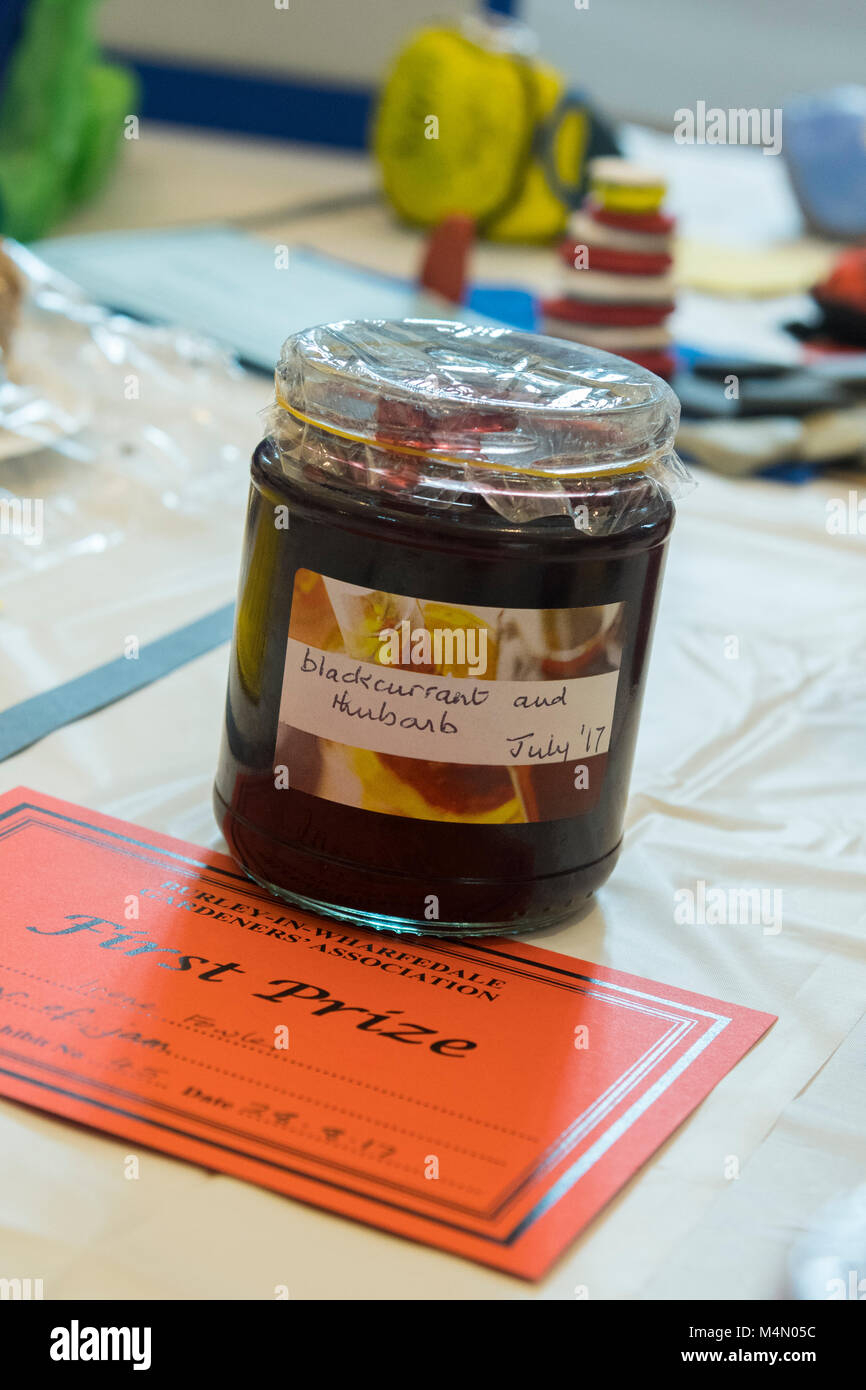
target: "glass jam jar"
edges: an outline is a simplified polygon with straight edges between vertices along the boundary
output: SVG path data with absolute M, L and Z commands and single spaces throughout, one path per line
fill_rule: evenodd
M 311 329 L 289 339 L 282 350 L 268 435 L 254 455 L 221 759 L 214 789 L 217 819 L 235 859 L 252 878 L 282 898 L 368 927 L 448 935 L 527 931 L 572 913 L 606 880 L 618 855 L 662 567 L 685 471 L 672 452 L 679 405 L 666 383 L 631 362 L 560 340 L 444 321 L 350 321 Z

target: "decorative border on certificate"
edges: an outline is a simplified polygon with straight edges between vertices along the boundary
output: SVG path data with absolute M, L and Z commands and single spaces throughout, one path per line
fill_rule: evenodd
M 170 1017 L 171 1003 L 148 1010 L 149 1027 L 170 1027 L 166 1067 L 142 1065 L 94 1052 L 91 1075 L 70 1055 L 56 1056 L 57 1046 L 39 1056 L 40 1038 L 0 1023 L 0 1090 L 43 1106 L 118 1133 L 151 1133 L 153 1146 L 205 1163 L 210 1153 L 214 1166 L 312 1200 L 319 1190 L 323 1206 L 357 1215 L 409 1235 L 437 1227 L 443 1234 L 422 1237 L 483 1259 L 480 1249 L 491 1249 L 490 1261 L 518 1273 L 539 1272 L 515 1254 L 543 1219 L 568 1208 L 588 1183 L 586 1220 L 597 1207 L 597 1174 L 606 1186 L 611 1154 L 637 1153 L 632 1171 L 671 1130 L 664 1127 L 648 1151 L 644 1151 L 646 1126 L 674 1094 L 685 1114 L 707 1092 L 706 1062 L 721 1039 L 725 1061 L 718 1066 L 721 1075 L 770 1022 L 769 1017 L 638 980 L 519 943 L 413 938 L 411 943 L 459 978 L 480 968 L 521 984 L 520 1008 L 540 1009 L 566 1022 L 573 1014 L 535 999 L 535 990 L 586 1001 L 573 1017 L 591 1010 L 595 1028 L 610 1029 L 611 1053 L 622 1063 L 613 1069 L 603 1053 L 602 1085 L 585 1084 L 571 1114 L 559 1104 L 575 1085 L 565 1041 L 541 1063 L 562 1070 L 563 1086 L 550 1088 L 557 1123 L 527 1126 L 527 1115 L 511 1116 L 487 1106 L 486 1117 L 470 1113 L 467 1100 L 448 1086 L 461 1080 L 452 1063 L 443 1065 L 443 1094 L 428 1089 L 395 1084 L 391 1063 L 403 1063 L 391 1048 L 384 1071 L 369 1072 L 369 1052 L 358 1070 L 347 1059 L 337 1073 L 316 1050 L 308 1028 L 300 1055 L 278 1057 L 253 1041 L 226 1047 L 233 1040 L 211 1019 L 205 1028 Z M 386 938 L 302 915 L 285 917 L 289 909 L 238 872 L 223 856 L 196 857 L 132 827 L 114 828 L 73 811 L 8 797 L 0 815 L 0 851 L 15 836 L 39 837 L 26 849 L 33 864 L 52 862 L 51 842 L 57 838 L 108 853 L 114 860 L 139 862 L 171 876 L 171 887 L 194 882 L 200 897 L 222 903 L 226 891 L 265 921 L 285 922 L 329 939 L 315 950 L 332 951 L 336 940 L 366 938 L 377 944 Z M 40 1011 L 59 1006 L 29 1003 L 5 982 L 27 985 L 27 976 L 39 986 L 80 995 L 84 986 L 68 974 L 55 979 L 29 970 L 29 957 L 0 963 L 0 1002 Z M 203 1113 L 201 1104 L 213 1099 L 197 1085 L 182 1085 L 200 1067 L 208 1073 L 200 1085 L 212 1085 L 214 1071 L 232 1077 L 237 1095 L 259 1087 L 262 1100 L 222 1102 L 228 1109 Z M 446 1181 L 422 1184 L 417 1158 L 425 1146 L 449 1156 Z M 100 999 L 100 1024 L 119 1023 L 98 1036 L 119 1033 L 130 1012 Z M 271 970 L 283 947 L 253 936 L 259 969 Z M 302 1109 L 340 1116 L 339 1125 L 315 1127 L 287 1107 L 301 1101 Z M 158 977 L 162 997 L 179 995 L 187 1009 L 189 990 L 174 974 Z M 495 1047 L 500 1020 L 489 1013 L 479 1023 L 484 1047 Z M 162 917 L 192 930 L 194 918 L 157 900 Z M 405 1003 L 395 977 L 390 975 L 385 1004 Z M 565 1241 L 561 1232 L 545 1241 L 546 1263 Z M 461 1000 L 447 1008 L 464 1020 L 470 1003 Z M 382 1007 L 383 971 L 375 970 L 378 1009 Z M 258 1004 L 251 1011 L 251 1029 L 262 1026 Z M 142 980 L 129 963 L 120 978 Z M 115 945 L 94 935 L 87 945 Z M 173 948 L 152 945 L 128 954 Z M 240 1002 L 227 990 L 218 1000 Z M 119 951 L 111 953 L 117 978 Z M 494 1104 L 503 1104 L 500 1082 Z M 259 1054 L 254 1063 L 243 1046 Z M 56 933 L 31 926 L 45 937 Z M 752 1020 L 744 1034 L 743 1014 Z M 110 883 L 110 864 L 101 871 Z M 73 1007 L 69 1013 L 97 1012 Z M 412 1166 L 399 1159 L 415 1156 Z

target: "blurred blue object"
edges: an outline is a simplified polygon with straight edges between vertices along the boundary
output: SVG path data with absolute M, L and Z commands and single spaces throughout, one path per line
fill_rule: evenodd
M 794 485 L 799 485 L 810 481 L 821 473 L 820 466 L 814 464 L 792 463 L 774 465 L 765 469 L 759 470 L 754 476 L 772 481 Z
M 834 239 L 853 240 L 866 236 L 866 86 L 849 85 L 821 94 L 796 99 L 785 107 L 782 148 L 792 183 L 806 218 L 816 230 Z
M 22 31 L 24 14 L 29 0 L 1 0 L 0 5 L 0 97 L 2 94 L 7 70 L 11 56 L 16 47 Z
M 472 311 L 524 331 L 537 331 L 538 314 L 536 298 L 529 292 L 515 287 L 484 284 L 471 285 L 467 299 L 467 305 Z

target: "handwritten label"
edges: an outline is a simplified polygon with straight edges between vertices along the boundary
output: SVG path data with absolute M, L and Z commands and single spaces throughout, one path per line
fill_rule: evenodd
M 564 680 L 526 681 L 490 681 L 419 674 L 354 659 L 342 653 L 325 652 L 290 637 L 280 715 L 281 722 L 317 737 L 376 752 L 467 765 L 538 766 L 607 753 L 619 671 Z

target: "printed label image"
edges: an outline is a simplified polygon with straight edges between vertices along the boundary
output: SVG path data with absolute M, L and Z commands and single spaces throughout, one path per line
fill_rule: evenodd
M 479 607 L 400 595 L 360 587 L 301 568 L 295 576 L 274 763 L 293 789 L 366 810 L 412 818 L 479 823 L 523 823 L 558 819 L 584 813 L 597 802 L 606 764 L 622 649 L 623 604 L 548 610 Z

